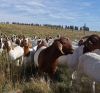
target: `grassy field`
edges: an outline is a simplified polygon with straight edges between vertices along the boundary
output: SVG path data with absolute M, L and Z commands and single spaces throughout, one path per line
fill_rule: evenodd
M 71 74 L 67 67 L 59 67 L 59 69 L 57 73 L 58 75 L 58 81 L 54 83 L 46 82 L 42 79 L 37 79 L 35 78 L 29 82 L 24 82 L 24 81 L 20 83 L 18 80 L 19 74 L 20 76 L 21 67 L 18 67 L 12 62 L 7 58 L 7 54 L 5 57 L 5 52 L 4 54 L 0 54 L 0 93 L 91 93 L 91 82 L 87 77 L 83 77 L 82 82 L 81 81 L 80 85 L 76 85 L 76 81 L 73 81 L 73 86 L 71 86 Z M 88 35 L 95 33 L 100 35 L 100 32 L 85 32 L 84 34 L 84 31 L 76 31 L 60 29 L 53 29 L 45 27 L 31 26 L 14 25 L 0 24 L 0 33 L 5 33 L 7 35 L 17 34 L 21 34 L 26 36 L 30 36 L 37 35 L 39 37 L 43 38 L 47 36 L 51 36 L 54 37 L 58 35 L 59 34 L 61 35 L 70 37 L 72 40 L 75 39 L 79 39 L 83 36 Z M 100 85 L 96 85 L 96 89 L 97 89 L 96 93 L 100 93 Z M 11 66 L 10 67 L 10 69 L 7 69 L 7 65 Z M 4 73 L 5 71 L 6 73 L 6 74 Z
M 18 25 L 6 24 L 0 24 L 0 32 L 5 33 L 8 35 L 17 34 L 22 34 L 26 36 L 30 36 L 37 35 L 37 36 L 42 38 L 43 37 L 50 36 L 54 37 L 58 35 L 59 33 L 61 35 L 70 37 L 72 39 L 79 39 L 84 36 L 87 35 L 89 35 L 95 33 L 100 35 L 100 32 L 92 32 L 94 31 L 90 32 L 78 31 L 67 30 L 63 29 L 51 29 L 50 27 L 46 27 L 42 26 L 41 27 L 35 26 L 22 25 Z

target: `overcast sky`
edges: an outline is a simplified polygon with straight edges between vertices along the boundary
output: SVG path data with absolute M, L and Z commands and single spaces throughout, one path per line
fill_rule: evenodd
M 69 25 L 83 26 L 85 24 L 92 30 L 96 30 L 100 31 L 100 0 L 0 0 L 0 21 L 18 22 L 35 23 L 46 24 Z

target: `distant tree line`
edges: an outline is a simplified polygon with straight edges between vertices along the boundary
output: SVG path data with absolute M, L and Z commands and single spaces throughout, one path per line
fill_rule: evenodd
M 25 23 L 15 22 L 9 23 L 11 22 L 0 22 L 0 24 L 12 24 L 23 25 L 36 26 L 42 26 L 53 29 L 57 29 L 62 30 L 63 29 L 67 30 L 68 29 L 74 31 L 75 30 L 79 31 L 77 30 L 89 31 L 89 27 L 88 27 L 85 25 L 81 27 L 70 25 L 71 26 L 65 25 L 66 26 L 61 25 L 57 25 L 45 24 L 41 25 L 43 24 L 39 24 L 29 23 Z

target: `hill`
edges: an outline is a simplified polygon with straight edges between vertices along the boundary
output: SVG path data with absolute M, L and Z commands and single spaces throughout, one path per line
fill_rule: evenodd
M 74 31 L 67 29 L 68 30 L 63 29 L 59 29 L 53 28 L 42 26 L 35 26 L 23 25 L 9 24 L 0 24 L 0 33 L 4 33 L 8 35 L 15 34 L 22 34 L 26 36 L 30 36 L 37 35 L 37 36 L 42 38 L 43 37 L 50 36 L 54 37 L 58 35 L 59 33 L 61 35 L 70 37 L 72 39 L 78 39 L 82 37 L 82 36 L 89 35 L 95 33 L 100 35 L 100 32 L 87 31 L 83 32 L 85 31 L 81 31 L 73 30 Z

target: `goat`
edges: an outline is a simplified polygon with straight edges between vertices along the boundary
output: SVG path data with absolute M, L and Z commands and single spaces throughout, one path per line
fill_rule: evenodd
M 73 51 L 71 43 L 69 39 L 64 37 L 59 38 L 61 39 L 56 39 L 51 46 L 47 47 L 42 46 L 41 48 L 36 51 L 34 58 L 35 60 L 33 61 L 37 61 L 35 63 L 37 64 L 40 72 L 44 72 L 48 74 L 52 80 L 56 71 L 58 62 L 55 60 L 60 56 L 66 54 L 72 53 Z

